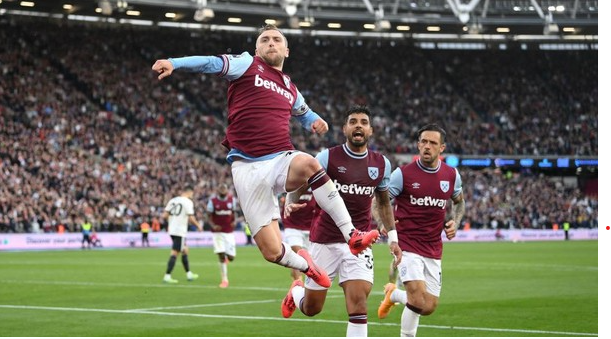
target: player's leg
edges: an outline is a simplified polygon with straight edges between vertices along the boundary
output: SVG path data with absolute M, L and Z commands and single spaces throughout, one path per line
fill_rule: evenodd
M 292 252 L 298 253 L 304 246 L 303 236 L 301 231 L 293 228 L 284 228 L 284 240 L 291 248 Z M 290 273 L 292 280 L 302 280 L 302 276 L 303 272 L 299 270 L 295 269 L 291 269 Z
M 304 273 L 300 271 L 295 269 L 291 269 L 291 276 L 292 280 L 302 280 L 302 275 Z M 291 246 L 292 251 L 296 253 L 300 251 L 303 248 L 300 246 Z
M 386 318 L 395 305 L 406 305 L 407 301 L 407 294 L 406 290 L 402 290 L 397 287 L 399 283 L 395 284 L 390 272 L 389 275 L 389 283 L 385 284 L 384 289 L 384 297 L 378 309 L 378 318 L 382 319 Z M 423 271 L 424 267 L 422 262 L 420 259 L 421 257 L 405 251 L 403 251 L 402 261 L 397 267 L 396 272 L 402 272 L 397 279 L 402 282 L 399 284 L 403 285 L 404 280 L 406 287 L 409 280 L 415 280 L 424 279 Z M 393 262 L 391 262 L 390 270 L 389 272 L 395 271 L 393 268 Z
M 228 287 L 227 270 L 227 262 L 226 249 L 225 242 L 223 237 L 224 233 L 214 232 L 213 235 L 213 250 L 215 254 L 217 254 L 219 261 L 219 266 L 221 278 L 221 282 L 219 287 L 224 288 Z
M 359 253 L 376 241 L 379 236 L 379 232 L 376 229 L 369 232 L 360 232 L 355 229 L 352 223 L 351 218 L 342 198 L 335 185 L 317 160 L 307 153 L 298 152 L 291 160 L 286 179 L 285 188 L 288 193 L 286 203 L 296 202 L 301 195 L 310 187 L 313 195 L 321 208 L 330 215 L 349 244 L 354 254 Z
M 433 313 L 437 306 L 438 297 L 431 294 L 426 291 L 427 282 L 420 280 L 415 280 L 404 283 L 407 293 L 404 292 L 397 289 L 393 293 L 393 299 L 399 302 L 405 301 L 401 319 L 401 336 L 406 337 L 415 337 L 417 333 L 420 318 L 421 314 L 425 316 Z
M 413 311 L 407 307 L 404 307 L 401 318 L 401 330 L 400 335 L 403 337 L 416 337 L 418 327 L 420 318 L 420 314 Z
M 306 279 L 305 285 L 301 280 L 294 280 L 288 292 L 281 305 L 282 314 L 286 318 L 291 317 L 294 311 L 298 308 L 304 315 L 313 316 L 321 312 L 326 299 L 327 291 L 330 286 L 322 286 L 311 279 Z M 342 260 L 342 254 L 337 250 L 338 245 L 342 245 L 346 248 L 346 244 L 326 244 L 312 243 L 310 247 L 313 257 L 319 264 L 322 269 L 330 274 L 330 281 L 338 273 Z
M 287 169 L 291 161 L 281 154 L 272 160 L 256 162 L 235 161 L 232 165 L 232 174 L 237 195 L 240 202 L 246 220 L 250 228 L 256 243 L 265 259 L 279 265 L 300 270 L 313 279 L 319 281 L 321 285 L 330 284 L 328 277 L 324 271 L 320 271 L 314 264 L 309 262 L 307 258 L 292 251 L 288 245 L 282 242 L 282 237 L 278 223 L 280 216 L 277 195 L 284 190 Z
M 171 274 L 175 266 L 176 261 L 178 254 L 182 249 L 182 237 L 171 235 L 172 243 L 172 247 L 169 259 L 167 265 L 166 272 L 163 281 L 167 283 L 176 283 L 179 281 L 172 279 Z
M 189 251 L 188 246 L 184 243 L 183 243 L 183 247 L 182 249 L 181 256 L 183 267 L 186 273 L 187 280 L 190 281 L 196 280 L 199 276 L 198 274 L 194 273 L 190 270 L 190 266 L 188 256 Z M 187 239 L 183 238 L 183 242 L 186 240 Z
M 218 286 L 222 288 L 227 288 L 229 285 L 228 277 L 227 272 L 227 265 L 228 259 L 225 253 L 219 253 L 219 265 L 221 277 L 221 282 Z
M 405 305 L 402 315 L 401 326 L 401 335 L 406 336 L 416 336 L 420 315 L 431 315 L 436 309 L 441 289 L 441 261 L 439 260 L 426 258 L 416 254 L 408 252 L 403 252 L 403 259 L 399 266 L 400 278 L 404 282 L 405 292 L 402 292 L 397 289 L 391 294 L 391 300 Z
M 407 253 L 411 256 L 415 256 L 417 260 L 410 260 L 418 270 L 411 273 L 411 279 L 402 279 L 405 283 L 408 298 L 407 307 L 424 316 L 432 314 L 436 310 L 441 289 L 441 260 L 427 258 L 410 253 Z M 408 269 L 408 275 L 410 270 Z
M 368 248 L 356 256 L 351 253 L 345 244 L 342 244 L 344 252 L 343 257 L 343 261 L 339 271 L 339 282 L 344 291 L 348 320 L 346 336 L 351 337 L 366 337 L 368 333 L 368 328 L 367 299 L 371 291 L 374 279 L 373 254 L 372 249 Z
M 236 250 L 235 237 L 232 233 L 222 233 L 223 243 L 224 245 L 223 258 L 219 258 L 219 260 L 222 260 L 221 267 L 221 284 L 218 286 L 222 288 L 226 288 L 229 286 L 228 273 L 228 263 L 234 260 L 236 254 Z
M 348 321 L 346 336 L 349 337 L 367 337 L 368 333 L 368 328 L 367 323 L 368 319 L 367 314 L 367 299 L 371 291 L 372 285 L 370 282 L 363 280 L 350 280 L 345 282 L 341 285 L 344 291 L 346 302 L 346 306 L 349 318 Z
M 322 271 L 311 261 L 308 252 L 294 253 L 288 244 L 282 242 L 282 238 L 277 219 L 273 220 L 270 224 L 253 231 L 255 241 L 261 252 L 266 260 L 270 261 L 282 266 L 293 268 L 305 273 L 308 276 L 319 281 L 323 285 L 331 285 L 326 272 Z

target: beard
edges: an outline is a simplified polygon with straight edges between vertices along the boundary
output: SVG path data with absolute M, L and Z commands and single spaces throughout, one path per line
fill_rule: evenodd
M 350 144 L 357 147 L 361 147 L 367 145 L 368 143 L 368 137 L 363 136 L 361 140 L 357 141 L 355 141 L 354 137 L 349 137 L 348 140 Z
M 269 65 L 273 67 L 279 67 L 283 65 L 284 57 L 277 53 L 271 56 L 267 54 L 266 55 L 262 55 L 261 58 Z

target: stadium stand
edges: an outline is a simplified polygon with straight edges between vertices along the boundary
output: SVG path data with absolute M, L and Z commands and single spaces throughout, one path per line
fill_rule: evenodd
M 19 20 L 0 17 L 0 153 L 0 232 L 55 232 L 60 224 L 69 232 L 78 231 L 81 218 L 90 217 L 98 231 L 128 231 L 158 215 L 178 182 L 196 183 L 198 202 L 202 206 L 219 182 L 231 182 L 230 171 L 224 160 L 225 151 L 220 144 L 224 132 L 226 82 L 207 75 L 178 74 L 159 83 L 150 68 L 155 59 L 181 55 L 254 52 L 254 37 L 241 33 L 209 32 L 29 19 Z M 341 114 L 350 103 L 368 104 L 378 116 L 373 120 L 376 134 L 371 146 L 389 155 L 395 166 L 399 161 L 392 154 L 416 154 L 414 132 L 425 122 L 438 122 L 448 128 L 448 150 L 458 155 L 541 155 L 598 156 L 597 51 L 429 51 L 415 48 L 407 41 L 299 36 L 291 39 L 292 53 L 284 71 L 297 81 L 310 106 L 326 118 L 332 130 L 324 137 L 312 136 L 293 124 L 295 147 L 312 153 L 342 141 Z M 551 228 L 553 224 L 569 220 L 576 227 L 597 227 L 598 206 L 595 192 L 585 195 L 575 178 L 552 177 L 543 172 L 461 169 L 468 204 L 466 220 L 473 227 L 490 227 L 494 224 L 504 228 Z

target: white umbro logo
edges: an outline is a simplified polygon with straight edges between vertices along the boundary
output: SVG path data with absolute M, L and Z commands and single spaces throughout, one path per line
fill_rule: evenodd
M 258 71 L 262 73 L 264 72 L 264 69 L 262 65 L 258 65 Z
M 414 189 L 418 189 L 420 187 L 420 183 L 415 182 L 413 183 L 412 184 L 412 188 Z
M 341 167 L 338 167 L 338 172 L 341 173 L 346 173 L 347 169 L 347 168 L 343 166 L 339 166 Z

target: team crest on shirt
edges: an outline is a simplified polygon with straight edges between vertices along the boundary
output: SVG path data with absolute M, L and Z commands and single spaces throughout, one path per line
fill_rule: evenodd
M 290 79 L 287 75 L 283 75 L 284 85 L 285 83 L 286 87 L 290 89 Z
M 442 191 L 443 192 L 445 193 L 449 191 L 450 185 L 449 181 L 440 181 L 440 187 Z
M 377 179 L 379 174 L 378 168 L 376 167 L 368 167 L 368 171 L 369 177 L 373 180 Z

